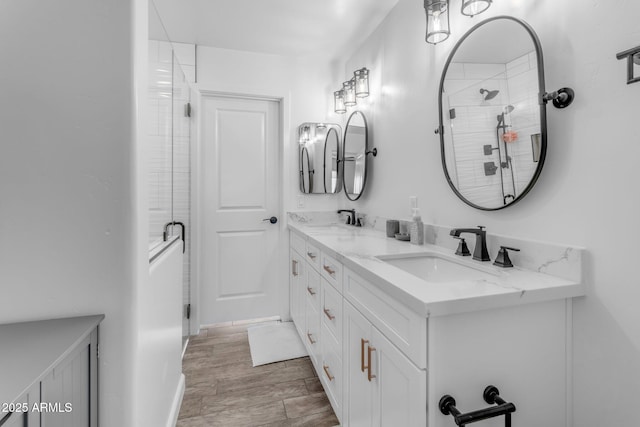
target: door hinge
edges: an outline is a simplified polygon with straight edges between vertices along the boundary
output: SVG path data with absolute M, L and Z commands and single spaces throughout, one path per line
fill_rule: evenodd
M 96 344 L 96 358 L 99 359 L 100 357 L 100 351 L 99 344 Z
M 191 315 L 191 304 L 186 304 L 185 308 L 186 314 L 186 319 L 190 319 Z
M 186 103 L 184 109 L 184 116 L 187 117 L 191 117 L 191 103 Z

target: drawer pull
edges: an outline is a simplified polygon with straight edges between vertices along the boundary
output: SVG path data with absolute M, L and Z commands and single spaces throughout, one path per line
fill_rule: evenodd
M 331 375 L 329 371 L 329 367 L 328 366 L 323 364 L 323 369 L 326 375 L 330 382 L 331 381 L 334 379 L 334 376 Z
M 311 252 L 307 252 L 307 256 L 313 260 L 315 260 L 317 256 L 313 253 Z
M 308 293 L 313 296 L 314 295 L 316 295 L 316 292 L 313 291 L 313 288 L 309 287 L 307 287 Z
M 316 342 L 314 339 L 313 341 L 312 334 L 308 332 L 307 335 L 307 337 L 309 341 L 311 344 L 315 344 Z
M 362 338 L 361 339 L 361 371 L 364 372 L 366 368 L 365 363 L 365 359 L 364 350 L 365 344 L 367 344 L 370 342 L 369 341 Z
M 323 267 L 326 272 L 332 276 L 336 275 L 335 274 L 335 270 L 333 270 L 329 267 L 331 266 L 324 265 Z
M 326 308 L 322 309 L 329 320 L 334 320 L 335 318 L 336 317 L 330 314 L 330 310 Z
M 371 353 L 376 350 L 374 347 L 370 346 L 368 346 L 368 364 L 367 369 L 368 371 L 367 376 L 369 383 L 374 378 L 376 378 L 376 375 L 372 375 L 371 370 L 371 364 L 372 366 L 371 359 Z

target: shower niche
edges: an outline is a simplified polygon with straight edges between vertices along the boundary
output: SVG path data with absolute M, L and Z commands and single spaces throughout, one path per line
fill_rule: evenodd
M 448 182 L 456 195 L 469 205 L 482 210 L 495 210 L 504 208 L 522 199 L 532 188 L 541 172 L 545 159 L 547 139 L 546 118 L 546 105 L 550 100 L 556 108 L 564 108 L 572 102 L 575 93 L 568 87 L 551 93 L 545 92 L 542 47 L 533 29 L 520 19 L 504 16 L 499 16 L 479 23 L 463 36 L 452 51 L 447 61 L 441 78 L 439 95 L 440 125 L 436 132 L 440 134 L 443 169 Z

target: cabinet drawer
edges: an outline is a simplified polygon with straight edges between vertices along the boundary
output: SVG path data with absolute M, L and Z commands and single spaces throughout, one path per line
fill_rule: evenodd
M 426 369 L 427 351 L 427 319 L 418 315 L 407 307 L 348 269 L 345 268 L 343 296 L 350 302 L 391 342 L 421 369 Z
M 294 249 L 296 251 L 300 254 L 304 254 L 305 252 L 306 243 L 304 238 L 295 232 L 294 231 L 290 231 L 290 248 Z
M 342 420 L 343 384 L 343 368 L 340 347 L 335 341 L 325 324 L 321 325 L 322 338 L 322 351 L 319 376 L 321 380 L 334 411 L 339 420 Z
M 314 366 L 318 364 L 320 353 L 320 320 L 318 312 L 307 298 L 306 305 L 306 331 L 304 339 L 309 355 L 313 360 Z
M 315 269 L 320 270 L 321 256 L 321 252 L 317 247 L 310 243 L 306 241 L 306 249 L 304 254 L 305 258 L 309 264 L 315 268 Z
M 320 273 L 313 269 L 309 268 L 307 272 L 307 281 L 306 288 L 303 288 L 302 291 L 306 295 L 306 299 L 312 304 L 316 311 L 320 310 L 321 288 L 321 280 Z
M 340 292 L 342 292 L 342 265 L 335 258 L 323 252 L 321 254 L 321 272 L 322 276 L 326 278 L 328 282 L 336 288 Z
M 323 322 L 334 336 L 340 346 L 342 342 L 343 309 L 343 299 L 336 289 L 334 288 L 323 278 L 322 281 L 322 297 L 321 302 L 322 304 L 320 316 Z

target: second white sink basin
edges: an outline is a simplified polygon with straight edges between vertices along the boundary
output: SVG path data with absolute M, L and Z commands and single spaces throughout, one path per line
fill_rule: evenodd
M 477 267 L 470 265 L 466 262 L 458 262 L 441 256 L 437 254 L 415 254 L 417 255 L 385 256 L 377 257 L 387 263 L 405 271 L 428 282 L 450 282 L 487 279 L 488 280 L 495 279 L 499 274 L 491 271 L 487 267 L 478 265 Z

